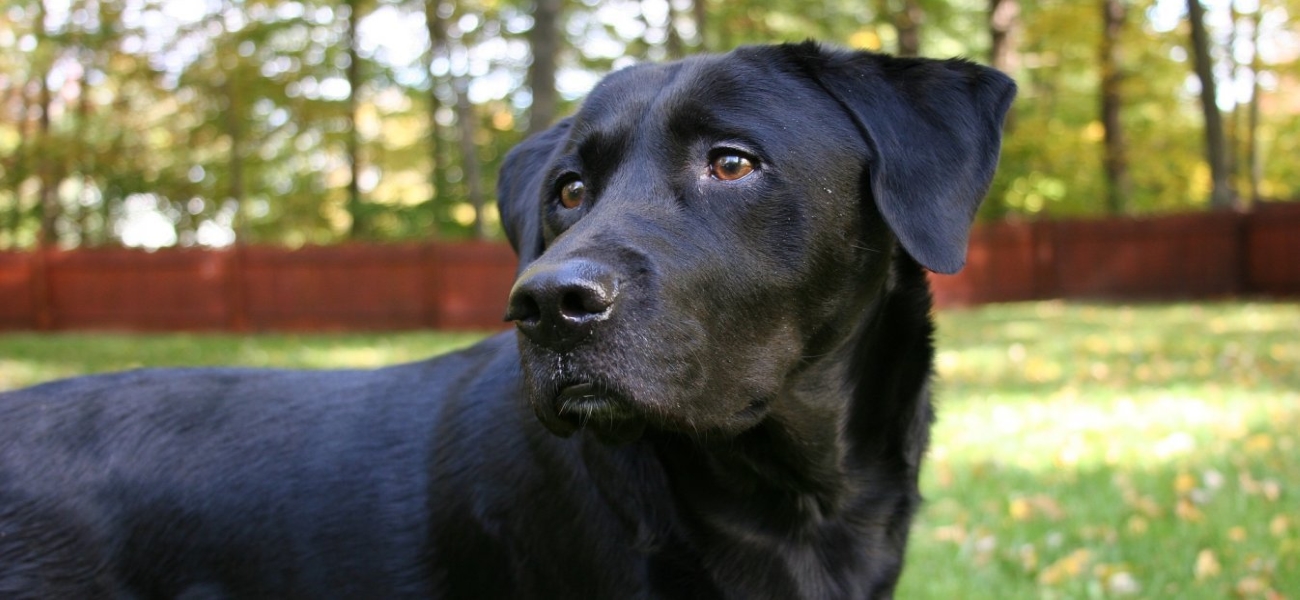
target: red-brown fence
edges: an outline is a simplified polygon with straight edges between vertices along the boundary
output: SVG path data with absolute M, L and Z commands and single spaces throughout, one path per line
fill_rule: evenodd
M 1121 300 L 1159 300 L 1253 296 L 1300 296 L 1300 203 L 1263 204 L 1250 213 L 1213 212 L 1140 219 L 1011 222 L 982 225 L 974 228 L 966 269 L 953 276 L 932 276 L 936 302 L 942 306 L 982 304 L 992 302 L 1058 298 Z
M 502 327 L 506 293 L 513 279 L 517 261 L 507 245 L 489 243 L 419 244 L 415 245 L 311 247 L 298 250 L 258 247 L 218 250 L 179 249 L 150 252 L 122 249 L 51 250 L 29 253 L 0 253 L 0 329 L 247 330 L 408 329 L 412 328 L 485 329 Z
M 415 328 L 498 329 L 517 262 L 507 245 L 487 243 L 438 243 L 417 245 L 313 247 L 296 250 L 256 247 L 221 250 L 176 249 L 154 252 L 120 249 L 88 249 L 0 254 L 0 329 L 277 330 L 405 329 Z M 939 306 L 1052 298 L 1143 300 L 1245 296 L 1300 296 L 1300 203 L 1264 205 L 1251 214 L 1213 213 L 1154 218 L 1057 222 L 1043 221 L 981 225 L 974 229 L 967 267 L 958 275 L 932 277 Z

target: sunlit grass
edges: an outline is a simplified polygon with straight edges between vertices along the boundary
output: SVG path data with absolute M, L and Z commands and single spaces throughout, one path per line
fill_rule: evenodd
M 61 377 L 150 366 L 188 366 L 239 365 L 317 369 L 349 367 L 371 367 L 417 360 L 466 346 L 481 338 L 484 334 L 428 332 L 397 332 L 365 334 L 266 334 L 242 335 L 220 334 L 16 333 L 0 334 L 0 389 L 11 389 Z
M 1280 598 L 1300 591 L 1300 380 L 1300 304 L 1196 304 L 1138 307 L 1038 303 L 989 307 L 940 314 L 940 417 L 922 484 L 928 502 L 917 520 L 899 598 Z
M 928 501 L 917 518 L 899 598 L 1297 598 L 1300 580 L 1300 303 L 1243 303 L 1116 306 L 1047 302 L 993 306 L 939 314 L 939 417 L 921 485 Z M 317 368 L 378 365 L 414 360 L 468 344 L 480 336 L 423 332 L 357 335 L 202 335 L 0 334 L 0 390 L 70 375 L 149 365 L 239 364 Z

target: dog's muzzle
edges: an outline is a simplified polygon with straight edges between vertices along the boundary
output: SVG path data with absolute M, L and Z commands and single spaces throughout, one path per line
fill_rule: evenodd
M 522 273 L 511 291 L 505 319 L 514 322 L 527 343 L 557 357 L 572 351 L 591 340 L 596 330 L 615 314 L 619 297 L 619 279 L 613 270 L 599 262 L 582 259 L 574 259 L 556 263 L 541 261 L 533 264 Z M 624 443 L 641 437 L 646 422 L 632 410 L 630 402 L 619 393 L 592 381 L 576 380 L 559 384 L 551 394 L 538 394 L 535 390 L 531 399 L 535 413 L 543 425 L 555 434 L 566 438 L 584 426 L 605 442 Z M 555 378 L 564 378 L 557 361 Z
M 532 342 L 553 351 L 562 352 L 568 350 L 589 336 L 592 330 L 611 317 L 616 308 L 619 290 L 619 281 L 613 270 L 600 263 L 579 258 L 556 263 L 536 262 L 521 274 L 510 293 L 505 319 L 516 323 L 518 330 Z
M 602 442 L 616 444 L 631 442 L 641 437 L 647 424 L 643 418 L 631 409 L 628 401 L 620 395 L 592 383 L 577 383 L 562 386 L 553 398 L 533 398 L 532 404 L 539 421 L 552 433 L 561 437 L 567 437 L 584 428 L 590 431 Z

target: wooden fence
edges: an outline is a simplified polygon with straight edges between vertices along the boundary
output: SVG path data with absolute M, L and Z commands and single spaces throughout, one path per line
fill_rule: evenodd
M 508 245 L 490 243 L 315 247 L 292 250 L 257 246 L 223 250 L 180 249 L 151 252 L 123 249 L 48 250 L 30 253 L 0 253 L 0 329 L 257 330 L 370 330 L 427 328 L 460 329 L 502 328 L 506 293 L 514 278 L 516 259 Z
M 81 329 L 192 330 L 501 329 L 506 296 L 517 266 L 508 245 L 491 243 L 435 243 L 414 245 L 313 247 L 296 250 L 260 247 L 219 250 L 180 249 L 151 252 L 122 249 L 45 250 L 40 252 L 0 253 L 0 329 L 69 330 Z M 1300 296 L 1300 203 L 1266 205 L 1249 214 L 1215 213 L 1155 218 L 1057 222 L 1044 221 L 980 225 L 973 231 L 967 268 L 957 275 L 932 277 L 939 306 L 1053 298 L 1156 300 L 1250 296 Z
M 936 301 L 940 306 L 969 305 L 993 302 L 1056 298 L 1149 301 L 1247 296 L 1300 296 L 1300 203 L 1263 204 L 1250 213 L 1215 212 L 1139 219 L 1004 222 L 975 227 L 966 268 L 954 276 L 932 276 Z

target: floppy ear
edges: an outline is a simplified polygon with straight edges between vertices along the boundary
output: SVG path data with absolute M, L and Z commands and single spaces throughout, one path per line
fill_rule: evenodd
M 506 235 L 519 258 L 519 273 L 543 252 L 543 240 L 540 205 L 547 168 L 555 154 L 559 151 L 570 128 L 571 119 L 566 118 L 543 132 L 533 135 L 513 148 L 504 159 L 498 178 L 497 191 L 499 212 Z
M 878 208 L 906 251 L 922 265 L 939 273 L 955 273 L 964 265 L 970 228 L 979 205 L 987 191 L 998 162 L 1003 121 L 1017 90 L 1012 79 L 996 70 L 959 59 L 943 60 L 893 57 L 871 53 L 834 50 L 808 43 L 789 47 L 804 70 L 849 112 L 871 150 L 868 164 L 870 189 Z

